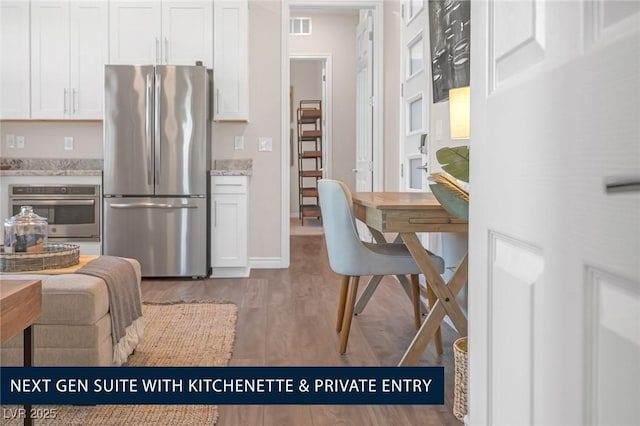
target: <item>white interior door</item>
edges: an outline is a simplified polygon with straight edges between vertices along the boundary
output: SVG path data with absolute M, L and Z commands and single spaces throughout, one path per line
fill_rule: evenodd
M 401 135 L 401 157 L 403 161 L 401 171 L 401 191 L 423 191 L 428 190 L 426 179 L 428 141 L 426 136 L 428 127 L 429 84 L 428 63 L 424 58 L 428 58 L 428 28 L 427 21 L 428 14 L 426 2 L 421 0 L 404 1 L 402 11 L 403 16 L 402 25 L 402 60 L 401 73 L 403 79 L 402 84 L 402 108 Z
M 356 101 L 356 157 L 355 171 L 356 192 L 373 191 L 373 61 L 373 24 L 371 11 L 362 11 L 357 29 L 357 36 Z
M 607 192 L 606 184 L 627 178 L 628 183 L 640 177 L 640 2 L 628 1 L 480 1 L 471 3 L 471 171 L 469 307 L 470 353 L 470 422 L 475 425 L 640 425 L 640 196 L 639 185 L 625 187 L 629 192 Z

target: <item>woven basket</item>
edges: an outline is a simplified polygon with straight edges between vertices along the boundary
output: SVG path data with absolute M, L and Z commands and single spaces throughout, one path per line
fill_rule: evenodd
M 468 354 L 467 337 L 463 337 L 456 340 L 453 345 L 454 351 L 455 379 L 453 413 L 455 417 L 462 421 L 467 412 L 467 396 L 468 374 Z
M 75 265 L 79 263 L 79 246 L 72 244 L 46 244 L 43 252 L 35 253 L 4 253 L 4 249 L 0 247 L 0 272 L 16 272 L 39 271 L 43 270 L 63 268 Z

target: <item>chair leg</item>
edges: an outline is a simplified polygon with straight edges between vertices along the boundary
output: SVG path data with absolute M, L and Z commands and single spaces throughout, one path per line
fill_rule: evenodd
M 346 305 L 346 310 L 344 316 L 344 322 L 341 336 L 339 353 L 343 355 L 346 351 L 354 309 L 356 300 L 359 281 L 359 276 L 353 276 L 352 279 L 352 284 L 350 285 L 348 297 Z
M 348 289 L 349 285 L 349 281 L 350 277 L 348 276 L 342 276 L 341 281 L 341 286 L 339 299 L 338 304 L 336 324 L 336 332 L 340 332 L 342 329 L 344 315 Z
M 442 342 L 441 329 L 439 326 L 434 337 L 436 349 L 437 354 L 442 354 L 443 352 Z M 427 282 L 427 296 L 429 303 L 430 311 L 436 302 L 437 298 L 431 287 L 432 286 Z
M 410 275 L 411 283 L 411 290 L 413 306 L 414 314 L 414 318 L 416 330 L 419 330 L 421 325 L 421 309 L 419 279 L 418 275 L 414 274 Z

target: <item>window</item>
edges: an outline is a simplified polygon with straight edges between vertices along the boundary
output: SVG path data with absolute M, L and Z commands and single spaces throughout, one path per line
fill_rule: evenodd
M 408 15 L 410 20 L 414 18 L 423 8 L 424 2 L 423 0 L 409 0 L 409 13 Z
M 413 133 L 422 130 L 422 96 L 409 100 L 408 105 L 409 112 L 408 115 L 409 122 L 408 123 L 408 129 L 409 133 Z
M 410 168 L 409 177 L 409 188 L 416 190 L 421 190 L 422 188 L 423 169 L 420 168 L 422 165 L 420 156 L 413 158 L 409 158 L 409 170 Z
M 408 72 L 408 76 L 412 76 L 418 73 L 423 70 L 424 66 L 424 54 L 423 39 L 421 35 L 411 43 L 408 48 L 409 49 L 409 53 L 408 57 L 409 63 L 407 68 Z
M 296 17 L 294 18 L 290 18 L 290 35 L 311 35 L 311 18 L 305 17 Z

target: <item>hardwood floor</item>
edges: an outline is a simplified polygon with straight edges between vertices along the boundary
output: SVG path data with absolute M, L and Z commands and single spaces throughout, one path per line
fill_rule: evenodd
M 339 335 L 335 333 L 335 316 L 341 278 L 330 270 L 322 236 L 291 236 L 291 265 L 288 269 L 254 270 L 248 279 L 171 280 L 142 280 L 143 300 L 161 301 L 223 299 L 237 303 L 239 310 L 236 339 L 230 365 L 242 366 L 396 366 L 415 333 L 411 302 L 394 278 L 385 277 L 362 314 L 353 320 L 347 353 L 342 356 L 338 354 Z M 445 406 L 396 406 L 220 406 L 219 426 L 260 425 L 327 425 L 385 425 L 462 425 L 452 414 L 454 377 L 452 345 L 458 334 L 446 325 L 442 326 L 444 353 L 438 357 L 432 342 L 422 356 L 420 364 L 426 366 L 441 365 L 445 366 Z M 361 290 L 368 279 L 363 277 Z

